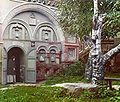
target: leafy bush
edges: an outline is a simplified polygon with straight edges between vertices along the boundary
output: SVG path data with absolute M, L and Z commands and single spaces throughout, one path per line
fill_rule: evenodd
M 120 87 L 119 90 L 114 91 L 114 96 L 110 98 L 110 101 L 115 102 L 120 102 Z
M 109 98 L 109 101 L 115 102 L 119 102 L 120 100 L 120 89 L 118 90 L 113 89 L 113 90 L 108 89 L 108 86 L 107 88 L 106 83 L 102 82 L 98 82 L 98 88 L 96 90 L 92 91 L 90 90 L 84 91 L 84 97 L 86 97 L 92 99 L 100 99 Z
M 66 75 L 67 77 L 67 75 L 76 76 L 83 76 L 85 72 L 85 66 L 83 65 L 84 64 L 79 61 L 76 61 L 76 62 L 70 65 L 69 66 L 68 68 L 64 69 L 62 74 Z

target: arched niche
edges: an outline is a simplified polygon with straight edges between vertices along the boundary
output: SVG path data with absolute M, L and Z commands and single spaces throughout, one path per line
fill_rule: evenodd
M 37 59 L 37 62 L 40 63 L 47 63 L 48 62 L 47 55 L 48 52 L 46 47 L 45 46 L 41 46 L 37 48 L 37 57 L 36 55 Z
M 4 32 L 3 39 L 8 39 L 21 40 L 30 40 L 30 33 L 31 33 L 29 29 L 29 27 L 26 22 L 23 21 L 18 19 L 13 19 L 8 25 L 5 30 Z
M 58 34 L 56 30 L 57 29 L 55 29 L 48 23 L 44 24 L 46 23 L 41 23 L 43 24 L 39 24 L 36 28 L 35 33 L 34 31 L 35 35 L 34 33 L 35 37 L 35 39 L 38 41 L 53 42 L 59 42 L 60 41 L 59 38 Z
M 38 57 L 38 61 L 39 59 L 40 63 L 44 63 L 45 61 L 46 55 L 46 51 L 44 49 L 40 49 L 39 52 Z
M 56 63 L 56 50 L 52 49 L 50 51 L 50 63 Z
M 47 54 L 48 52 L 48 48 L 45 46 L 39 46 L 36 50 L 38 54 L 39 52 L 39 51 L 43 49 L 43 51 L 44 49 Z
M 49 63 L 58 64 L 60 64 L 60 57 L 61 55 L 60 50 L 57 46 L 53 45 L 54 46 L 50 46 L 49 49 Z
M 60 49 L 55 45 L 53 45 L 49 47 L 49 53 L 51 50 L 55 50 L 57 52 L 55 53 L 60 53 Z

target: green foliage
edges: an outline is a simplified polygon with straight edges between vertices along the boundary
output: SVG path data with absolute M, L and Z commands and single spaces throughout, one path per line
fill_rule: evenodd
M 73 95 L 70 95 L 67 91 L 62 89 L 63 88 L 55 87 L 41 87 L 43 86 L 39 87 L 29 87 L 21 86 L 23 87 L 18 87 L 13 89 L 2 91 L 0 91 L 0 102 L 75 102 L 76 99 L 71 96 Z
M 104 39 L 108 39 L 116 37 L 119 33 L 120 35 L 120 3 L 118 0 L 113 6 L 111 9 L 111 10 L 106 18 L 106 23 L 105 21 L 104 26 L 102 32 L 102 38 Z
M 120 1 L 116 1 L 116 2 L 113 7 L 113 10 L 116 11 L 120 11 Z
M 80 38 L 84 35 L 89 35 L 89 34 L 91 31 L 92 27 L 93 9 L 93 0 L 65 0 L 65 2 L 63 2 L 59 5 L 59 9 L 58 9 L 60 13 L 58 16 L 59 22 L 63 30 L 66 34 L 74 35 L 75 36 L 79 36 Z M 119 1 L 113 2 L 110 0 L 106 2 L 105 0 L 99 0 L 99 5 L 98 3 L 99 10 L 99 14 L 107 13 L 108 15 L 105 21 L 105 23 L 102 32 L 102 39 L 108 39 L 113 38 L 117 36 L 117 34 L 120 34 L 120 29 L 119 31 L 120 25 L 120 3 Z
M 91 30 L 92 26 L 90 25 L 92 25 L 93 9 L 91 7 L 93 6 L 92 2 L 88 1 L 90 2 L 85 2 L 85 0 L 68 0 L 64 2 L 63 2 L 59 5 L 59 9 L 60 15 L 58 16 L 60 24 L 63 29 L 64 32 L 65 30 L 65 33 L 70 34 L 76 36 L 80 36 L 81 38 L 84 34 L 88 35 Z
M 17 87 L 16 88 L 2 91 L 0 91 L 0 102 L 97 102 L 95 101 L 103 102 L 108 102 L 108 99 L 89 99 L 85 97 L 81 97 L 83 96 L 83 93 L 81 93 L 80 97 L 77 98 L 66 90 L 67 89 L 56 87 L 47 87 L 49 86 L 34 87 L 19 86 Z
M 59 75 L 52 77 L 46 79 L 45 85 L 52 85 L 60 83 L 71 83 L 69 82 L 74 83 L 76 82 L 76 83 L 80 81 L 85 77 L 81 76 L 66 76 L 62 74 L 59 74 Z
M 9 87 L 9 83 L 8 85 L 4 85 L 0 84 L 0 88 L 2 88 Z
M 94 99 L 98 99 L 103 98 L 101 99 L 108 98 L 109 98 L 109 101 L 115 102 L 119 102 L 120 100 L 120 89 L 118 90 L 112 89 L 114 90 L 109 90 L 106 84 L 107 83 L 102 82 L 98 82 L 98 88 L 97 89 L 93 91 L 92 89 L 92 91 L 90 90 L 84 91 L 84 97 L 90 98 L 91 100 L 91 98 Z
M 111 97 L 110 100 L 110 101 L 115 102 L 119 102 L 120 100 L 120 96 L 113 96 L 115 97 Z M 118 93 L 120 94 L 119 92 L 115 92 Z
M 76 62 L 70 65 L 69 66 L 69 67 L 63 69 L 62 72 L 57 75 L 53 77 L 48 78 L 46 79 L 46 83 L 44 84 L 49 85 L 51 85 L 59 83 L 72 82 L 78 82 L 84 78 L 84 73 L 85 67 L 80 61 L 76 61 Z
M 83 76 L 85 72 L 85 67 L 80 61 L 76 61 L 76 62 L 70 65 L 69 66 L 69 67 L 63 70 L 63 74 L 67 76 Z

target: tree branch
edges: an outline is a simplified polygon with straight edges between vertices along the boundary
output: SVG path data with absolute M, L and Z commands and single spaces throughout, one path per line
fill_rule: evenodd
M 105 62 L 106 61 L 115 54 L 119 52 L 120 52 L 120 43 L 119 45 L 109 51 L 105 54 L 103 55 L 104 57 Z
M 85 42 L 91 49 L 94 48 L 95 48 L 95 42 L 91 39 L 93 38 L 86 36 L 88 35 L 84 35 L 82 38 Z

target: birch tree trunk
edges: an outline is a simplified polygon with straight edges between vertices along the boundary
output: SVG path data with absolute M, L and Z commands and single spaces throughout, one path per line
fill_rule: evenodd
M 107 14 L 100 14 L 99 16 L 98 11 L 98 0 L 93 0 L 94 4 L 94 11 L 93 22 L 92 33 L 92 37 L 89 37 L 85 35 L 83 37 L 84 40 L 90 48 L 90 50 L 88 60 L 86 64 L 85 74 L 85 78 L 87 79 L 91 79 L 92 84 L 96 84 L 97 80 L 103 80 L 104 78 L 104 70 L 106 61 L 113 55 L 118 52 L 120 51 L 120 44 L 116 47 L 108 52 L 104 55 L 102 54 L 101 49 L 101 35 L 102 27 L 103 23 L 102 25 L 104 19 L 106 15 Z

